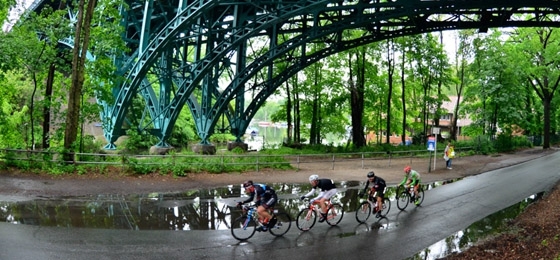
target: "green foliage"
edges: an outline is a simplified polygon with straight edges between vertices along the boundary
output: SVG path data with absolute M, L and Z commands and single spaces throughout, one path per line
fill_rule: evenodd
M 9 11 L 16 3 L 16 0 L 0 0 L 0 21 L 4 22 L 8 17 Z
M 127 167 L 129 171 L 135 174 L 139 174 L 144 175 L 154 172 L 158 169 L 157 166 L 150 164 L 148 160 L 143 160 L 134 158 L 130 158 L 127 162 Z
M 156 174 L 166 175 L 170 174 L 175 177 L 183 177 L 191 173 L 203 172 L 219 174 L 260 170 L 264 168 L 279 169 L 293 169 L 287 158 L 293 155 L 320 155 L 329 156 L 333 154 L 344 157 L 365 157 L 409 156 L 423 156 L 427 154 L 425 145 L 395 146 L 385 144 L 368 146 L 357 149 L 352 146 L 346 147 L 337 147 L 330 145 L 310 145 L 304 146 L 300 149 L 284 147 L 264 150 L 257 153 L 247 153 L 238 147 L 230 152 L 226 151 L 218 155 L 198 155 L 191 152 L 182 153 L 174 152 L 166 156 L 146 156 L 99 154 L 92 155 L 86 154 L 76 156 L 77 164 L 64 164 L 59 161 L 62 157 L 63 151 L 45 153 L 27 151 L 3 150 L 2 157 L 4 163 L 3 168 L 15 167 L 30 172 L 42 172 L 55 175 L 72 174 L 82 175 L 95 173 L 104 174 L 108 171 L 112 164 L 123 165 L 126 173 L 137 175 Z M 531 145 L 525 137 L 502 135 L 493 143 L 489 137 L 481 136 L 468 141 L 454 142 L 456 151 L 461 152 L 461 156 L 471 155 L 476 153 L 489 154 L 499 151 L 528 147 Z M 103 166 L 103 162 L 110 163 Z M 443 149 L 443 143 L 439 150 Z
M 0 95 L 0 147 L 8 148 L 26 148 L 29 146 L 26 142 L 27 136 L 30 132 L 30 126 L 28 123 L 29 119 L 27 117 L 30 108 L 26 104 L 26 96 L 30 95 L 32 89 L 28 81 L 22 82 L 21 80 L 22 74 L 17 71 L 7 71 L 9 72 L 0 73 Z
M 80 147 L 79 151 L 82 153 L 103 153 L 103 150 L 100 148 L 103 147 L 103 142 L 99 141 L 101 140 L 96 140 L 94 136 L 90 135 L 87 135 L 83 136 L 79 136 L 79 139 L 76 141 L 79 142 Z
M 126 137 L 122 144 L 123 148 L 123 152 L 127 154 L 133 154 L 143 150 L 147 150 L 153 145 L 157 142 L 157 139 L 152 135 L 146 132 L 140 132 L 130 129 L 126 131 Z
M 230 151 L 232 152 L 230 153 L 237 154 L 242 154 L 246 152 L 240 147 L 236 147 Z
M 532 147 L 532 145 L 530 141 L 524 136 L 513 136 L 506 134 L 500 134 L 494 142 L 495 150 L 499 152 L 509 152 L 519 148 L 527 148 Z
M 237 138 L 231 134 L 228 133 L 224 134 L 214 134 L 210 137 L 210 141 L 213 143 L 226 143 L 229 141 L 235 140 Z
M 494 145 L 491 140 L 488 136 L 479 136 L 477 137 L 472 139 L 468 141 L 459 142 L 455 143 L 455 147 L 462 147 L 460 146 L 467 147 L 474 147 L 476 151 L 481 154 L 488 155 L 494 153 L 495 153 L 495 149 Z M 462 144 L 463 145 L 458 145 L 458 144 Z

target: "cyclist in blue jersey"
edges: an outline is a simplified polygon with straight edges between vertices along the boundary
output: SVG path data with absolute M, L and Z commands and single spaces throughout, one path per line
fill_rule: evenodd
M 270 227 L 276 224 L 275 221 L 271 221 L 272 216 L 269 211 L 269 208 L 273 207 L 276 203 L 278 199 L 277 195 L 274 189 L 264 184 L 255 184 L 250 180 L 243 183 L 243 187 L 245 188 L 245 192 L 249 194 L 249 198 L 241 202 L 236 203 L 239 209 L 242 204 L 250 202 L 254 200 L 255 194 L 257 198 L 256 204 L 257 206 L 257 212 L 259 219 L 263 226 L 258 227 L 257 231 L 266 231 Z
M 337 193 L 337 189 L 332 179 L 319 179 L 319 175 L 312 175 L 309 177 L 309 181 L 312 186 L 312 190 L 307 194 L 302 196 L 300 200 L 303 200 L 308 197 L 309 197 L 315 193 L 316 189 L 320 189 L 320 192 L 318 196 L 310 200 L 310 204 L 318 204 L 321 208 L 321 216 L 318 222 L 324 222 L 326 218 L 327 214 L 327 208 L 326 203 L 331 197 Z

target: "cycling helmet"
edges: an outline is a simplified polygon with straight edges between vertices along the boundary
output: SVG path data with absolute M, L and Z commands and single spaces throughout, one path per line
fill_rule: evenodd
M 375 173 L 372 171 L 370 171 L 367 175 L 368 179 L 369 178 L 375 177 Z
M 406 166 L 404 169 L 405 174 L 406 173 L 410 172 L 411 168 L 410 166 Z
M 253 181 L 251 180 L 247 180 L 249 181 L 245 181 L 243 184 L 243 187 L 246 188 L 253 185 Z
M 309 181 L 315 181 L 319 179 L 319 176 L 317 175 L 312 175 L 309 177 Z

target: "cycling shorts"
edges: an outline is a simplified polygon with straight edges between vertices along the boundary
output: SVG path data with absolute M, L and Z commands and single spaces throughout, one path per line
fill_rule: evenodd
M 315 198 L 315 200 L 322 199 L 320 198 L 325 198 L 325 200 L 328 200 L 337 193 L 337 189 L 335 188 L 328 190 L 320 193 L 318 197 Z
M 384 199 L 384 195 L 385 187 L 387 186 L 383 185 L 379 185 L 378 189 L 375 189 L 376 193 L 377 191 L 377 196 L 380 197 L 382 198 L 380 199 Z M 373 195 L 372 193 L 371 195 Z
M 275 193 L 274 195 L 269 197 L 270 198 L 261 198 L 261 199 L 258 204 L 260 205 L 258 206 L 262 206 L 267 209 L 274 206 L 275 205 L 277 201 L 277 197 Z

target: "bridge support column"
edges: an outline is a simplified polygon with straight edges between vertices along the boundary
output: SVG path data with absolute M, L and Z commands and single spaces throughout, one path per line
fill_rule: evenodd
M 192 151 L 198 154 L 212 155 L 216 154 L 216 148 L 214 145 L 210 144 L 197 144 L 192 147 Z
M 230 151 L 238 147 L 242 149 L 246 152 L 248 149 L 248 145 L 247 143 L 235 141 L 236 142 L 228 142 L 227 147 L 228 151 Z

